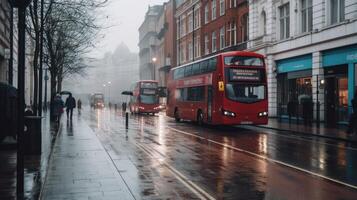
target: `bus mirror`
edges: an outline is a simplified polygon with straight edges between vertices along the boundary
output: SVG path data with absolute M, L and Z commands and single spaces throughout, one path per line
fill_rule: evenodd
M 224 91 L 224 82 L 223 81 L 219 81 L 218 83 L 218 87 L 219 91 Z

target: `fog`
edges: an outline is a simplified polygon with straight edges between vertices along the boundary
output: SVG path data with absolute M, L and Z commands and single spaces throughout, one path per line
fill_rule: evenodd
M 97 37 L 97 45 L 88 55 L 87 64 L 91 67 L 86 70 L 85 75 L 74 75 L 65 79 L 63 85 L 63 90 L 71 91 L 77 98 L 81 98 L 83 102 L 88 102 L 88 95 L 95 93 L 104 93 L 106 102 L 110 101 L 114 103 L 118 103 L 126 100 L 126 96 L 121 95 L 121 91 L 130 89 L 130 85 L 139 79 L 139 64 L 138 49 L 139 35 L 138 28 L 144 20 L 145 14 L 149 5 L 162 4 L 166 0 L 110 0 L 107 6 L 98 11 L 99 21 L 104 28 Z

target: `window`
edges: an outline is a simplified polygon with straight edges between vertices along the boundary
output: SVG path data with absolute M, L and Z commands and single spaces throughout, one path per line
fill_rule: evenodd
M 184 68 L 185 69 L 184 74 L 185 77 L 191 76 L 192 74 L 192 65 L 189 65 Z
M 244 42 L 248 40 L 248 23 L 249 17 L 248 19 L 248 14 L 244 14 L 242 18 L 241 17 L 242 25 L 242 42 Z
M 237 29 L 236 24 L 234 21 L 232 24 L 231 36 L 232 40 L 232 45 L 235 45 L 237 42 Z
M 204 46 L 206 56 L 208 53 L 209 55 L 209 40 L 208 35 L 205 35 L 205 39 Z
M 216 0 L 212 0 L 211 2 L 212 14 L 212 20 L 216 19 L 216 4 L 217 4 Z
M 207 71 L 215 71 L 216 69 L 217 62 L 217 58 L 211 58 L 208 62 L 208 66 Z
M 186 33 L 186 26 L 185 21 L 183 16 L 181 16 L 180 19 L 180 36 L 183 37 Z
M 302 32 L 307 32 L 312 31 L 312 0 L 301 0 L 301 18 Z
M 209 21 L 209 13 L 208 2 L 205 6 L 205 16 L 204 17 L 205 23 L 206 25 Z
M 204 99 L 204 87 L 203 86 L 197 87 L 184 88 L 187 89 L 187 101 L 203 101 Z
M 207 72 L 208 66 L 208 60 L 203 60 L 205 61 L 200 62 L 200 73 L 203 73 Z
M 220 16 L 224 15 L 225 13 L 225 0 L 220 0 Z
M 265 11 L 262 11 L 260 19 L 260 33 L 261 35 L 265 35 L 266 33 L 266 15 Z
M 236 34 L 236 26 L 235 22 L 231 22 L 229 23 L 228 24 L 227 34 L 228 42 L 228 46 L 231 46 L 236 44 L 237 37 Z
M 330 24 L 334 24 L 343 21 L 345 18 L 345 0 L 330 0 Z
M 289 37 L 290 35 L 290 15 L 289 10 L 290 8 L 289 3 L 287 3 L 279 8 L 280 18 L 280 39 L 285 39 Z
M 192 43 L 191 40 L 188 44 L 188 59 L 191 60 L 193 59 L 193 50 Z
M 200 37 L 198 34 L 195 38 L 194 47 L 194 57 L 196 58 L 200 56 Z
M 216 31 L 212 32 L 212 52 L 215 52 L 217 50 L 217 46 L 216 45 L 217 41 L 215 40 L 217 40 L 216 36 L 216 32 L 214 32 Z
M 193 14 L 189 14 L 188 19 L 188 33 L 192 32 L 193 30 Z
M 194 29 L 196 29 L 200 27 L 200 14 L 199 10 L 200 12 L 199 8 L 195 8 L 194 13 Z
M 180 27 L 180 20 L 176 20 L 177 26 L 177 39 L 179 39 L 181 34 Z
M 200 74 L 200 67 L 199 63 L 195 63 L 194 65 L 193 63 L 192 71 L 192 75 Z
M 184 62 L 186 59 L 186 55 L 185 54 L 186 50 L 185 49 L 185 45 L 184 44 L 180 44 L 180 62 Z
M 224 25 L 220 30 L 220 49 L 223 49 L 225 46 L 225 30 Z

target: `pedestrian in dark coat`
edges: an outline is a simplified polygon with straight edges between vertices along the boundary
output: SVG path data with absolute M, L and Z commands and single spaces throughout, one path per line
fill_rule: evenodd
M 76 102 L 74 97 L 72 97 L 72 94 L 69 94 L 69 96 L 66 100 L 65 106 L 66 106 L 67 117 L 67 121 L 68 119 L 72 120 L 73 114 L 73 110 L 76 106 Z
M 354 134 L 356 134 L 357 130 L 357 91 L 355 91 L 355 93 L 354 97 L 351 101 L 352 107 L 352 114 L 350 115 L 348 128 L 347 133 Z
M 56 122 L 59 122 L 61 114 L 63 113 L 64 103 L 59 94 L 58 94 L 54 97 L 53 104 L 53 115 Z

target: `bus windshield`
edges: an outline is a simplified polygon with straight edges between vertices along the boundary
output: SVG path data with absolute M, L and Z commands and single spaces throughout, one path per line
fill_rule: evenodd
M 237 83 L 227 83 L 226 86 L 226 93 L 228 98 L 232 100 L 244 103 L 252 103 L 260 101 L 265 99 L 265 86 L 261 84 L 262 85 L 252 85 Z
M 224 58 L 224 61 L 225 65 L 232 66 L 264 66 L 264 63 L 262 58 L 254 57 L 235 56 L 234 56 L 228 56 Z
M 141 103 L 148 104 L 157 104 L 159 103 L 159 99 L 157 95 L 148 95 L 142 94 L 141 93 L 140 98 Z

